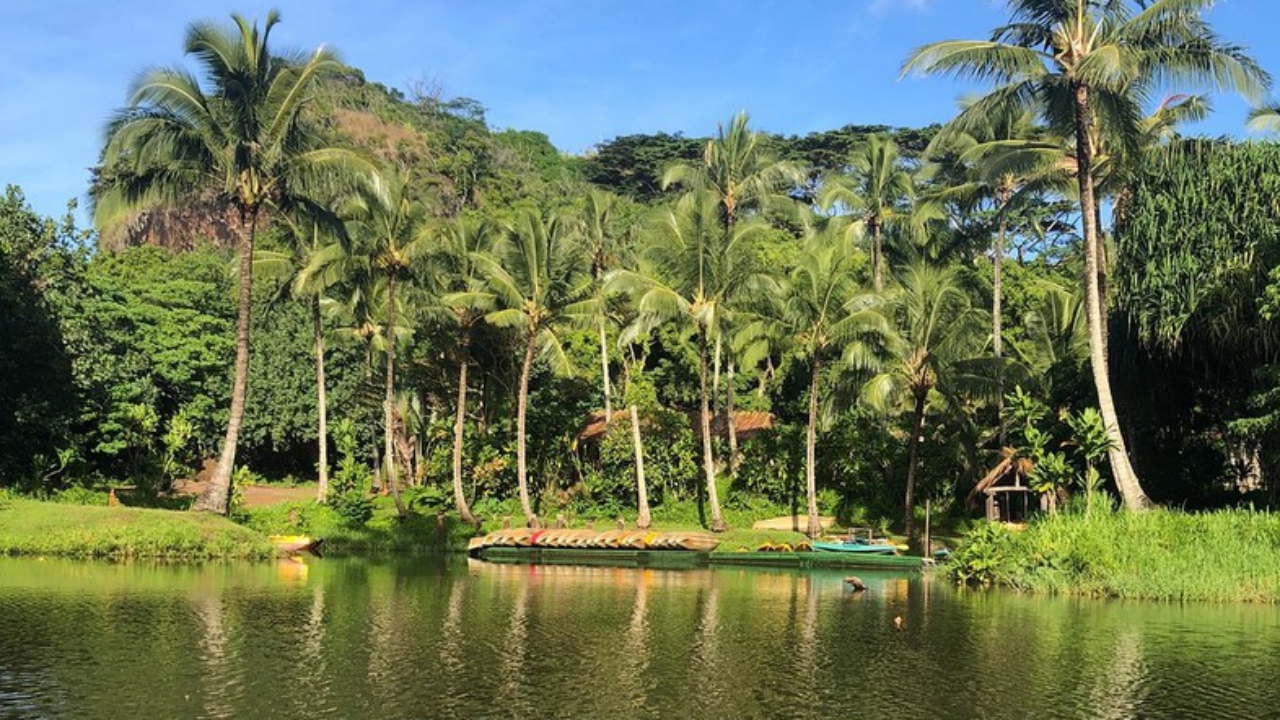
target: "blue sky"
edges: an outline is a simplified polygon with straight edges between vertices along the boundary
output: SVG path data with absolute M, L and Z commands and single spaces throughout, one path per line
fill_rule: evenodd
M 991 0 L 375 0 L 342 3 L 326 0 L 244 0 L 234 4 L 219 0 L 7 0 L 0 4 L 0 24 L 7 32 L 0 49 L 0 182 L 21 184 L 38 212 L 60 214 L 68 199 L 83 197 L 107 117 L 123 103 L 130 80 L 145 66 L 180 62 L 184 27 L 194 19 L 225 18 L 232 10 L 260 18 L 273 5 L 283 11 L 277 41 L 297 48 L 329 44 L 372 79 L 401 89 L 421 79 L 440 84 L 447 95 L 471 97 L 486 105 L 491 125 L 544 131 L 562 151 L 580 153 L 600 141 L 622 134 L 662 131 L 707 134 L 732 113 L 746 108 L 758 128 L 797 134 L 855 123 L 921 125 L 948 119 L 957 98 L 972 87 L 941 79 L 897 79 L 899 65 L 911 48 L 933 40 L 981 37 L 1006 18 L 1002 3 Z M 1268 70 L 1280 76 L 1280 4 L 1272 0 L 1220 0 L 1209 16 L 1222 35 L 1249 48 Z M 1242 135 L 1246 105 L 1237 98 L 1222 97 L 1213 118 L 1198 129 L 1209 134 Z

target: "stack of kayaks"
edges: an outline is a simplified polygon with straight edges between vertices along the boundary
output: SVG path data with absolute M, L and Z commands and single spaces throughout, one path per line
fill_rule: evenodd
M 621 550 L 675 550 L 709 552 L 718 546 L 719 540 L 710 534 L 691 532 L 658 532 L 613 530 L 602 532 L 579 529 L 558 529 L 536 530 L 525 528 L 515 528 L 496 531 L 470 541 L 469 551 L 475 552 L 492 547 L 510 547 Z

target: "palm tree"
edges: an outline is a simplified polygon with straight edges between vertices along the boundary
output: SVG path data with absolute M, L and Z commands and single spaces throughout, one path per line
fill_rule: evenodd
M 898 146 L 891 138 L 873 133 L 852 155 L 849 161 L 851 175 L 834 175 L 827 178 L 818 197 L 819 205 L 828 210 L 838 205 L 845 208 L 863 224 L 872 242 L 871 252 L 873 287 L 876 293 L 883 291 L 883 234 L 886 228 L 896 226 L 911 227 L 919 222 L 911 213 L 911 204 L 916 195 L 915 180 L 901 160 Z
M 286 209 L 343 175 L 367 171 L 369 165 L 355 153 L 323 145 L 302 113 L 319 74 L 341 66 L 334 53 L 322 47 L 307 55 L 297 53 L 273 54 L 268 44 L 280 15 L 272 10 L 262 28 L 238 15 L 232 15 L 235 27 L 227 28 L 201 21 L 188 27 L 184 44 L 186 54 L 194 56 L 204 72 L 203 81 L 181 67 L 150 69 L 133 85 L 129 107 L 110 122 L 98 183 L 93 192 L 94 218 L 98 228 L 110 227 L 135 211 L 169 208 L 186 201 L 214 197 L 219 205 L 235 210 L 239 221 L 236 353 L 228 424 L 217 468 L 207 489 L 193 505 L 193 510 L 227 512 L 232 472 L 244 411 L 250 347 L 250 306 L 254 236 L 261 213 Z
M 380 277 L 385 286 L 386 338 L 390 339 L 385 344 L 384 453 L 386 481 L 400 516 L 405 516 L 407 511 L 399 492 L 398 463 L 396 459 L 394 438 L 398 427 L 395 387 L 395 365 L 398 334 L 397 316 L 402 299 L 397 295 L 398 283 L 412 280 L 415 261 L 425 256 L 432 239 L 426 220 L 426 207 L 414 197 L 404 171 L 381 174 L 374 188 L 356 193 L 348 199 L 345 214 L 351 218 L 348 230 L 354 239 L 357 255 L 362 257 L 368 272 Z
M 463 483 L 463 457 L 468 385 L 468 373 L 471 362 L 471 345 L 476 327 L 490 308 L 482 295 L 471 294 L 482 289 L 483 279 L 475 259 L 492 247 L 499 228 L 491 222 L 461 217 L 448 221 L 440 230 L 436 247 L 433 251 L 433 273 L 439 285 L 436 294 L 442 297 L 449 318 L 456 330 L 458 342 L 458 387 L 454 429 L 452 465 L 455 506 L 462 520 L 469 524 L 477 523 L 468 506 Z
M 486 280 L 484 291 L 455 294 L 448 301 L 492 304 L 496 309 L 486 314 L 484 319 L 493 326 L 517 329 L 525 344 L 517 401 L 517 474 L 521 507 L 529 527 L 537 527 L 538 519 L 531 505 L 528 488 L 526 450 L 527 443 L 526 420 L 529 382 L 535 357 L 540 354 L 556 373 L 572 372 L 572 364 L 562 344 L 562 333 L 590 311 L 592 286 L 580 240 L 573 222 L 556 215 L 545 218 L 534 210 L 521 211 L 513 226 L 495 246 L 492 254 L 473 253 L 473 260 Z
M 703 451 L 703 467 L 713 532 L 727 530 L 720 508 L 710 422 L 711 416 L 708 382 L 709 348 L 726 325 L 726 295 L 735 290 L 747 293 L 764 285 L 759 274 L 744 271 L 746 266 L 739 260 L 752 254 L 748 244 L 761 225 L 753 221 L 737 222 L 729 234 L 724 233 L 721 212 L 721 198 L 714 192 L 694 191 L 684 195 L 673 205 L 655 212 L 643 251 L 644 266 L 639 270 L 618 270 L 611 273 L 607 284 L 611 291 L 628 292 L 636 298 L 637 318 L 622 336 L 625 343 L 664 322 L 677 322 L 694 333 L 697 339 L 700 391 L 699 426 Z
M 808 517 L 807 533 L 812 539 L 822 534 L 817 504 L 816 471 L 816 446 L 821 379 L 824 365 L 862 333 L 886 330 L 884 317 L 858 298 L 859 288 L 856 278 L 859 256 L 853 245 L 854 235 L 829 226 L 821 231 L 810 233 L 789 277 L 782 281 L 756 319 L 744 325 L 738 342 L 753 345 L 757 338 L 782 338 L 794 348 L 796 357 L 809 360 L 810 379 L 806 452 L 806 486 Z
M 708 192 L 717 199 L 722 233 L 726 238 L 732 236 L 736 226 L 744 216 L 770 209 L 788 216 L 797 212 L 797 203 L 787 194 L 805 181 L 805 171 L 797 164 L 779 160 L 764 147 L 764 135 L 749 129 L 749 116 L 743 112 L 733 116 L 727 127 L 721 124 L 716 136 L 705 143 L 702 156 L 698 161 L 676 163 L 666 169 L 662 179 L 662 188 L 679 185 L 693 192 Z M 726 425 L 730 448 L 729 467 L 730 475 L 735 474 L 738 463 L 738 448 L 736 428 L 733 422 L 735 361 L 730 347 L 726 388 Z M 716 332 L 713 386 L 717 397 L 723 349 L 722 333 Z M 719 329 L 728 332 L 731 316 L 732 294 L 739 288 L 732 285 L 726 287 L 721 299 L 726 311 L 720 315 L 726 327 Z
M 326 291 L 341 280 L 336 264 L 323 262 L 325 254 L 333 252 L 332 248 L 345 249 L 346 237 L 340 221 L 325 209 L 313 206 L 300 206 L 293 212 L 281 214 L 279 219 L 285 231 L 281 237 L 285 246 L 284 251 L 256 251 L 254 261 L 255 268 L 280 279 L 280 296 L 309 304 L 312 316 L 318 417 L 318 475 L 317 502 L 325 502 L 329 489 L 327 450 L 328 443 L 324 332 L 322 312 Z
M 1249 114 L 1248 127 L 1252 132 L 1266 132 L 1280 135 L 1280 103 L 1255 107 Z
M 1117 416 L 1108 375 L 1102 302 L 1099 290 L 1100 234 L 1095 167 L 1099 137 L 1106 137 L 1119 154 L 1137 158 L 1143 138 L 1141 105 L 1157 84 L 1184 83 L 1213 90 L 1239 91 L 1249 97 L 1260 97 L 1271 79 L 1240 47 L 1222 42 L 1202 16 L 1213 0 L 1009 0 L 1011 22 L 994 30 L 990 40 L 952 40 L 930 44 L 913 51 L 902 72 L 941 73 L 995 82 L 998 87 L 963 111 L 953 123 L 964 130 L 1009 106 L 1027 109 L 1043 119 L 1053 132 L 1075 138 L 1074 161 L 1083 225 L 1085 302 L 1089 326 L 1091 368 L 1101 410 L 1113 444 L 1109 455 L 1112 472 L 1126 506 L 1136 510 L 1151 505 L 1130 463 Z
M 599 337 L 603 398 L 606 424 L 612 417 L 612 392 L 609 365 L 608 331 L 610 323 L 608 299 L 604 291 L 604 276 L 613 267 L 617 265 L 624 250 L 622 246 L 623 235 L 614 227 L 619 209 L 619 198 L 611 193 L 592 188 L 586 196 L 586 204 L 580 219 L 584 244 L 589 257 L 591 274 L 596 289 L 595 312 Z
M 908 460 L 904 509 L 905 531 L 909 538 L 915 538 L 914 496 L 919 467 L 919 451 L 932 394 L 956 392 L 963 383 L 965 366 L 978 356 L 985 342 L 984 320 L 980 311 L 972 307 L 969 296 L 961 285 L 956 267 L 941 269 L 922 265 L 912 265 L 902 269 L 898 275 L 898 286 L 888 294 L 881 309 L 889 331 L 883 343 L 889 357 L 877 373 L 863 385 L 862 396 L 873 408 L 886 410 L 907 405 L 912 418 L 911 433 L 908 440 Z
M 957 202 L 967 211 L 985 202 L 993 203 L 996 215 L 992 251 L 992 352 L 996 360 L 996 401 L 1000 422 L 1000 443 L 1004 438 L 1003 401 L 1003 263 L 1011 217 L 1019 208 L 1030 205 L 1047 191 L 1058 191 L 1064 188 L 1067 179 L 1062 169 L 1064 144 L 1036 124 L 1035 116 L 1024 108 L 1005 107 L 964 131 L 946 127 L 931 142 L 928 154 L 935 157 L 942 152 L 951 156 L 965 180 L 942 189 L 937 195 L 939 199 Z M 972 101 L 962 101 L 962 112 Z

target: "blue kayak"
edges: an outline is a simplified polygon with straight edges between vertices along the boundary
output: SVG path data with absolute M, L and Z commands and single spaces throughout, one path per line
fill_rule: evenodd
M 896 548 L 892 545 L 887 545 L 860 543 L 828 542 L 812 542 L 811 547 L 816 551 L 823 551 L 883 555 L 896 555 Z

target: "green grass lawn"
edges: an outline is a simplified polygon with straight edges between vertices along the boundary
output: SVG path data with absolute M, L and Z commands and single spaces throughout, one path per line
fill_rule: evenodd
M 218 516 L 167 510 L 66 504 L 14 498 L 0 500 L 0 554 L 94 557 L 133 557 L 194 559 L 215 558 L 266 558 L 275 556 L 275 550 L 262 534 Z

